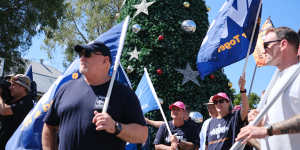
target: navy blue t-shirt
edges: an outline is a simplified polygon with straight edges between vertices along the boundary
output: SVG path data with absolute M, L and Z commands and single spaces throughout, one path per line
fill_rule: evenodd
M 208 150 L 229 150 L 234 143 L 236 137 L 239 132 L 241 127 L 243 126 L 243 122 L 241 118 L 240 111 L 239 109 L 239 111 L 235 111 L 220 119 L 216 118 L 212 118 L 208 126 L 207 130 L 206 139 L 206 143 L 208 146 Z
M 59 150 L 81 150 L 85 149 L 92 150 L 120 150 L 125 148 L 125 141 L 124 141 L 112 134 L 110 134 L 104 131 L 96 131 L 95 126 L 92 122 L 94 116 L 93 112 L 95 103 L 104 103 L 105 98 L 109 86 L 109 82 L 102 85 L 90 87 L 85 81 L 83 77 L 78 79 L 69 81 L 61 87 L 55 96 L 54 101 L 44 120 L 48 125 L 59 126 Z M 134 123 L 145 125 L 145 121 L 142 112 L 139 101 L 134 92 L 127 87 L 115 81 L 110 100 L 107 112 L 114 120 L 125 124 Z
M 183 141 L 191 142 L 195 145 L 199 145 L 199 137 L 197 133 L 198 128 L 190 122 L 188 121 L 184 123 L 185 124 L 180 127 L 175 127 L 171 120 L 168 123 L 172 134 L 177 136 L 175 137 Z M 170 140 L 170 136 L 167 129 L 166 124 L 162 124 L 164 125 L 161 125 L 156 135 L 154 142 L 155 145 L 162 144 L 170 146 L 171 145 Z

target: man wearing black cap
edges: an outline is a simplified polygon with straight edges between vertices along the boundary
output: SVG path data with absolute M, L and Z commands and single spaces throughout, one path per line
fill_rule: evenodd
M 96 42 L 86 45 L 77 45 L 74 50 L 79 54 L 80 60 L 80 72 L 83 74 L 80 78 L 72 80 L 62 85 L 54 97 L 53 103 L 44 120 L 45 122 L 42 135 L 42 144 L 44 150 L 52 149 L 56 149 L 57 141 L 56 133 L 58 132 L 59 139 L 58 150 L 79 150 L 86 149 L 91 150 L 95 149 L 100 150 L 120 150 L 125 148 L 125 142 L 138 143 L 143 143 L 147 140 L 148 133 L 143 114 L 137 97 L 133 91 L 119 82 L 115 81 L 109 103 L 107 113 L 101 113 L 111 78 L 108 74 L 111 64 L 111 59 L 110 50 L 101 42 Z
M 8 140 L 24 119 L 28 112 L 32 109 L 33 105 L 32 97 L 28 95 L 31 89 L 30 90 L 31 81 L 28 77 L 22 74 L 18 74 L 11 79 L 10 93 L 13 99 L 8 102 L 4 103 L 2 97 L 0 97 L 0 115 L 2 119 L 0 123 L 1 123 L 0 128 L 0 149 L 3 150 L 5 149 L 5 146 Z

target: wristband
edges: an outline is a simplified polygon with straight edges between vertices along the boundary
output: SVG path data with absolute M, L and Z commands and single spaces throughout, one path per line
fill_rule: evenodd
M 267 126 L 267 134 L 268 136 L 272 136 L 273 135 L 272 131 L 273 131 L 272 125 L 268 125 L 270 126 Z
M 240 93 L 246 93 L 246 89 L 242 90 L 240 90 Z

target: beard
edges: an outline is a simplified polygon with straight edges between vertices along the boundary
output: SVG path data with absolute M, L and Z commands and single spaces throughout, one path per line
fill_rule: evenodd
M 79 73 L 80 72 L 82 74 L 84 74 L 88 72 L 88 70 L 87 63 L 80 63 Z
M 275 57 L 277 56 L 273 57 L 269 55 L 266 55 L 266 65 L 273 66 L 277 66 L 278 65 L 280 61 L 280 57 L 279 56 Z

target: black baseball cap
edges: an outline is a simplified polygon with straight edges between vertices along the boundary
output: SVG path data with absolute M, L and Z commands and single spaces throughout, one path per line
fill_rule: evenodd
M 110 50 L 103 42 L 97 41 L 98 42 L 93 42 L 89 44 L 85 45 L 76 45 L 74 49 L 78 53 L 82 52 L 83 50 L 91 52 L 101 52 L 103 56 L 109 56 L 109 59 L 111 63 L 112 61 Z

